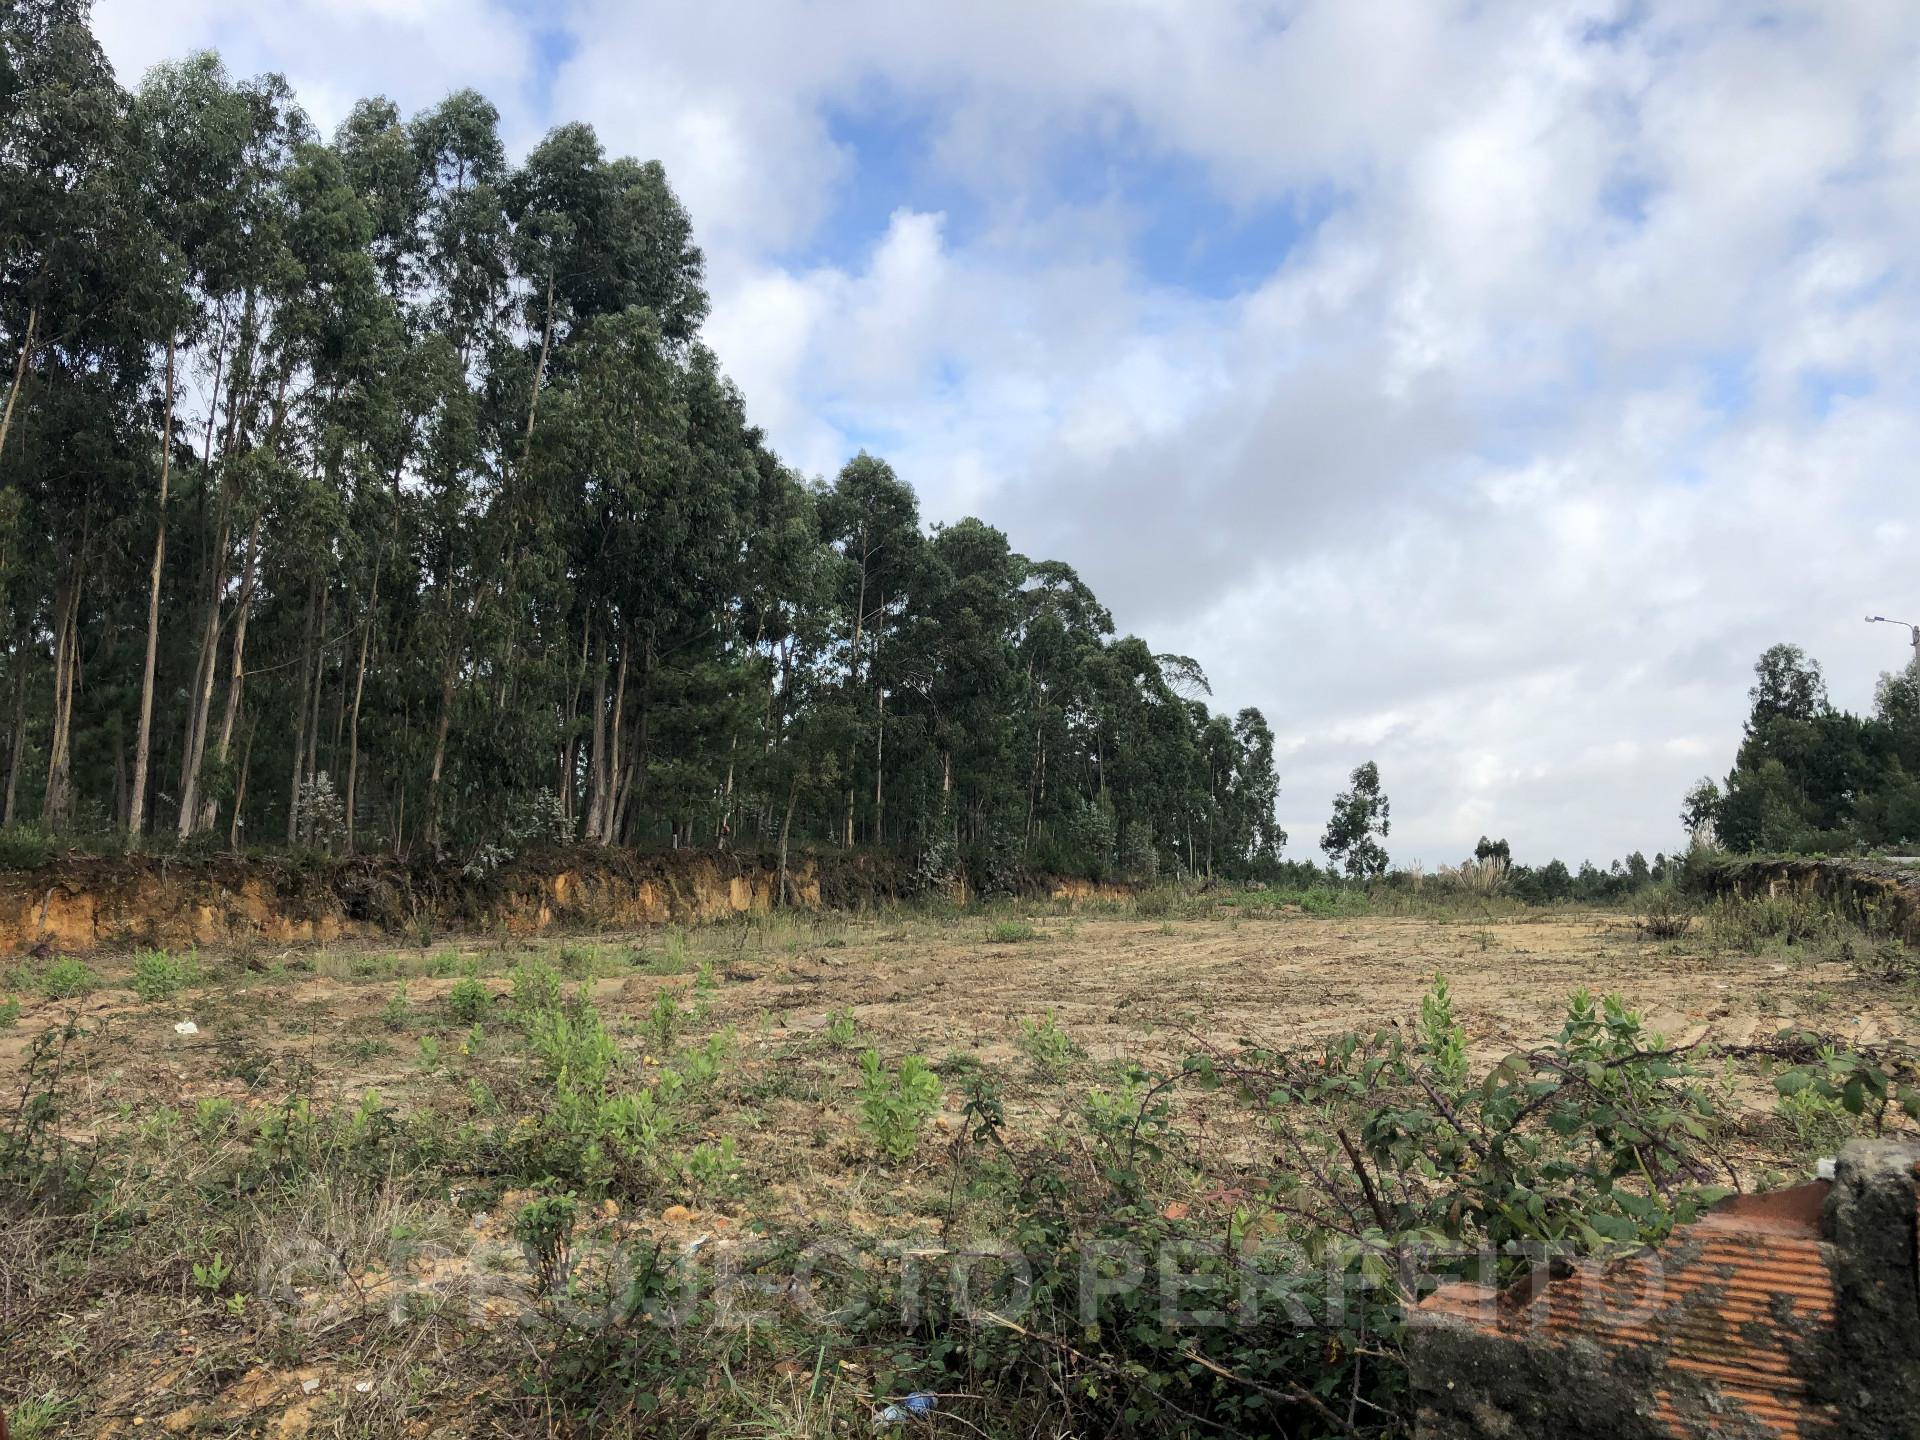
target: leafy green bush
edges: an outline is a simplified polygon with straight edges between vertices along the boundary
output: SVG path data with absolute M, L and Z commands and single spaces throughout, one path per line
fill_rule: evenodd
M 740 1178 L 740 1164 L 735 1140 L 731 1137 L 725 1137 L 717 1143 L 701 1143 L 694 1146 L 687 1154 L 682 1167 L 689 1185 L 695 1194 L 705 1198 L 730 1194 L 738 1189 Z
M 564 1269 L 571 1237 L 578 1218 L 576 1198 L 572 1191 L 541 1196 L 525 1204 L 514 1219 L 514 1235 L 521 1245 L 536 1279 L 537 1289 L 543 1294 L 550 1292 Z
M 861 1055 L 861 1127 L 886 1157 L 899 1161 L 909 1158 L 916 1149 L 921 1128 L 939 1107 L 943 1093 L 939 1079 L 919 1055 L 904 1056 L 896 1072 L 888 1073 L 877 1050 L 869 1049 Z
M 470 975 L 457 981 L 448 992 L 447 1003 L 450 1014 L 458 1022 L 471 1025 L 483 1022 L 491 1013 L 492 997 L 485 984 Z
M 99 979 L 91 969 L 78 959 L 63 955 L 54 959 L 40 975 L 40 984 L 43 992 L 49 999 L 66 999 L 77 998 L 91 993 L 99 987 Z
M 1081 1053 L 1066 1031 L 1058 1023 L 1053 1011 L 1049 1009 L 1041 1019 L 1021 1018 L 1019 1047 L 1033 1064 L 1039 1077 L 1053 1084 L 1065 1079 L 1075 1058 Z
M 680 1006 L 675 991 L 663 986 L 658 989 L 645 1023 L 645 1033 L 654 1046 L 661 1051 L 671 1051 L 678 1036 L 682 1018 Z
M 512 1009 L 523 1023 L 533 1016 L 560 1005 L 563 988 L 562 977 L 551 968 L 538 962 L 526 962 L 513 968 L 509 973 Z
M 821 1033 L 823 1038 L 829 1045 L 839 1049 L 850 1049 L 858 1041 L 858 1025 L 852 1006 L 842 1006 L 829 1011 Z
M 17 1023 L 21 1012 L 21 1002 L 17 996 L 11 996 L 0 1002 L 0 1028 L 10 1028 Z
M 201 981 L 201 969 L 196 952 L 190 951 L 183 955 L 174 955 L 164 950 L 150 950 L 139 953 L 135 958 L 133 976 L 134 989 L 142 1000 L 155 1001 L 170 998 L 182 990 Z
M 986 939 L 991 943 L 1021 943 L 1037 939 L 1040 932 L 1031 924 L 1023 920 L 1010 919 L 993 922 L 986 930 Z
M 413 1010 L 407 984 L 403 981 L 392 994 L 381 1012 L 382 1023 L 391 1030 L 404 1030 L 413 1023 Z
M 51 836 L 31 825 L 15 825 L 0 828 L 0 869 L 36 869 L 49 863 L 59 851 L 58 842 Z

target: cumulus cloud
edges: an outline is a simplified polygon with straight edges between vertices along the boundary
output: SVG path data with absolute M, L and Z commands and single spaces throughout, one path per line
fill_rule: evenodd
M 931 519 L 981 512 L 1026 551 L 1077 565 L 1129 626 L 1206 663 L 1222 704 L 1262 706 L 1281 735 L 1294 853 L 1310 849 L 1346 769 L 1376 757 L 1395 803 L 1395 854 L 1453 860 L 1487 830 L 1529 857 L 1601 858 L 1678 842 L 1677 797 L 1692 778 L 1730 763 L 1751 659 L 1772 640 L 1793 638 L 1827 662 L 1836 699 L 1865 706 L 1877 672 L 1904 659 L 1898 635 L 1859 623 L 1865 610 L 1916 609 L 1916 322 L 1920 322 L 1920 12 L 1904 0 L 1747 6 L 1735 0 L 1181 4 L 1158 0 L 767 6 L 736 0 L 688 6 L 581 0 L 533 30 L 525 10 L 474 0 L 256 6 L 188 0 L 160 25 L 128 0 L 102 0 L 102 36 L 124 71 L 191 43 L 220 43 L 238 68 L 284 67 L 319 113 L 381 88 L 412 104 L 469 82 L 498 96 L 517 136 L 564 118 L 593 120 L 611 148 L 663 159 L 709 250 L 714 343 L 782 452 L 821 473 L 862 444 L 882 449 L 920 489 Z M 1197 287 L 1153 264 L 1142 236 L 1154 225 L 1231 228 L 1274 211 L 1295 218 L 1233 283 Z M 871 151 L 890 139 L 946 199 L 889 198 L 849 232 L 847 199 L 891 178 Z

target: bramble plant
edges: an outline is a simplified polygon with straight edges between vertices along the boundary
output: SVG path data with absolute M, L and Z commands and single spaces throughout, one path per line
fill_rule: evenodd
M 941 1083 L 922 1057 L 910 1054 L 900 1061 L 897 1071 L 888 1073 L 877 1049 L 869 1049 L 861 1055 L 861 1127 L 885 1156 L 899 1162 L 909 1158 L 917 1147 L 920 1131 L 942 1101 Z

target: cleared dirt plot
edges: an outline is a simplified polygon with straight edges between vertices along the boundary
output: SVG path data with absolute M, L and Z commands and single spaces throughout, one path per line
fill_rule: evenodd
M 1780 1067 L 1810 1059 L 1773 1038 L 1806 1027 L 1868 1049 L 1915 1034 L 1915 994 L 1844 947 L 1646 940 L 1626 913 L 1316 915 L 1248 900 L 756 918 L 698 929 L 546 939 L 441 941 L 424 948 L 287 948 L 20 960 L 11 977 L 22 1012 L 0 1036 L 10 1183 L 37 1192 L 0 1244 L 5 1394 L 18 1435 L 865 1434 L 887 1405 L 931 1395 L 899 1422 L 941 1434 L 1094 1434 L 1157 1403 L 1170 1432 L 1204 1410 L 1246 1433 L 1390 1432 L 1398 1388 L 1390 1342 L 1286 1321 L 1278 1331 L 1176 1324 L 1135 1344 L 1113 1319 L 1072 1314 L 1084 1259 L 1057 1277 L 1043 1265 L 1016 1294 L 974 1263 L 986 1251 L 1058 1254 L 1124 1222 L 1154 1240 L 1243 1257 L 1263 1242 L 1322 1260 L 1365 1229 L 1341 1217 L 1428 1201 L 1420 1182 L 1392 1170 L 1408 1139 L 1346 1110 L 1336 1036 L 1380 1032 L 1432 1061 L 1395 1094 L 1444 1085 L 1480 1137 L 1498 1118 L 1472 1087 L 1513 1054 L 1612 1045 L 1682 1056 L 1690 1076 L 1645 1079 L 1700 1095 L 1699 1146 L 1669 1175 L 1656 1135 L 1622 1205 L 1586 1216 L 1604 1240 L 1648 1193 L 1679 1209 L 1690 1186 L 1751 1186 L 1795 1177 L 1874 1117 L 1811 1099 L 1782 1112 L 1772 1082 Z M 1569 999 L 1620 994 L 1643 1024 L 1599 1016 L 1569 1041 Z

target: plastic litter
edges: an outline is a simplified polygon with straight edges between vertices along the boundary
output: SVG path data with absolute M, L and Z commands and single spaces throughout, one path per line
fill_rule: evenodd
M 198 1028 L 196 1024 L 189 1020 L 178 1022 L 173 1026 L 175 1033 L 184 1036 L 190 1036 L 198 1033 Z
M 937 1409 L 938 1397 L 929 1392 L 914 1392 L 895 1404 L 890 1404 L 876 1414 L 874 1418 L 874 1426 L 878 1428 L 907 1423 L 908 1419 L 925 1418 Z

